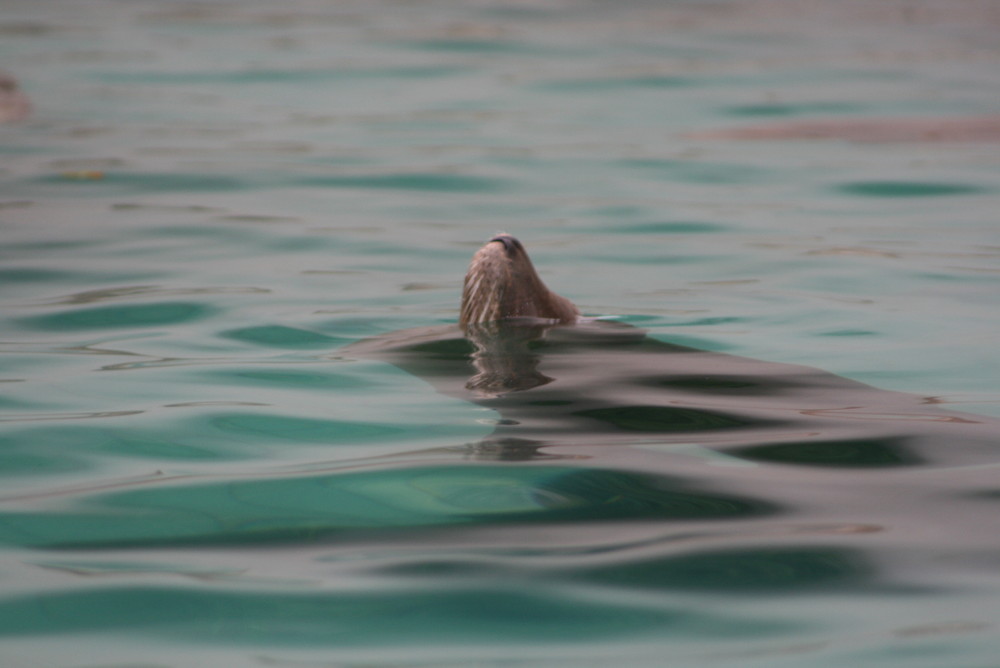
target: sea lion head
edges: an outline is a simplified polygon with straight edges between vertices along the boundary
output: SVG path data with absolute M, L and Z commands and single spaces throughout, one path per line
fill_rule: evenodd
M 459 324 L 465 330 L 471 325 L 504 320 L 512 318 L 535 318 L 566 323 L 575 322 L 579 316 L 579 311 L 571 301 L 550 291 L 538 276 L 522 244 L 515 237 L 505 234 L 501 234 L 491 239 L 474 254 L 465 278 Z

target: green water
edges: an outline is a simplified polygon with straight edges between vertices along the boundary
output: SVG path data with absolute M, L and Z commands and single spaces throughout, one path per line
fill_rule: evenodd
M 0 663 L 15 668 L 121 666 L 855 666 L 989 668 L 1000 654 L 1000 527 L 997 522 L 1000 396 L 997 333 L 1000 329 L 1000 155 L 997 142 L 715 141 L 692 133 L 792 121 L 984 116 L 995 112 L 1000 74 L 1000 3 L 988 0 L 588 2 L 337 1 L 5 0 L 0 8 L 0 67 L 16 77 L 34 105 L 29 118 L 0 126 Z M 519 236 L 546 282 L 589 314 L 616 315 L 660 340 L 746 358 L 807 365 L 882 388 L 927 397 L 925 404 L 984 418 L 975 436 L 948 439 L 946 427 L 883 414 L 849 433 L 770 427 L 732 410 L 728 402 L 760 392 L 795 400 L 796 388 L 778 379 L 684 376 L 621 381 L 622 392 L 676 391 L 709 396 L 712 409 L 626 404 L 562 410 L 590 391 L 584 383 L 523 397 L 537 422 L 527 439 L 496 407 L 434 391 L 434 359 L 466 354 L 432 349 L 424 378 L 348 347 L 369 337 L 456 321 L 462 274 L 474 249 L 500 230 Z M 564 356 L 567 369 L 596 364 L 583 353 Z

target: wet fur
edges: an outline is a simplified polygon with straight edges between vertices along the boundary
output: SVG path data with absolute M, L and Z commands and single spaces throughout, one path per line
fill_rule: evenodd
M 465 331 L 470 325 L 501 321 L 513 318 L 537 318 L 562 323 L 574 323 L 579 316 L 579 311 L 573 303 L 549 290 L 538 276 L 522 244 L 511 235 L 501 234 L 491 239 L 473 256 L 464 281 L 459 323 Z

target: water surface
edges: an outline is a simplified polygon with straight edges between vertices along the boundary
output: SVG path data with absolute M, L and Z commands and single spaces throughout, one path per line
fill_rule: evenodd
M 999 5 L 991 0 L 636 2 L 229 2 L 12 0 L 0 15 L 0 61 L 34 102 L 29 119 L 0 126 L 0 285 L 2 289 L 0 395 L 0 652 L 4 665 L 449 666 L 879 666 L 987 668 L 1000 652 L 997 429 L 1000 161 L 990 141 L 871 141 L 855 138 L 737 140 L 710 133 L 780 123 L 982 118 L 997 113 Z M 535 351 L 552 382 L 496 400 L 461 391 L 470 347 L 452 334 L 427 341 L 416 366 L 364 351 L 365 341 L 416 328 L 445 328 L 456 320 L 461 277 L 474 248 L 502 229 L 522 238 L 547 283 L 591 314 L 612 315 L 649 333 L 637 350 L 550 342 Z M 663 343 L 752 360 L 740 375 L 708 363 L 682 372 L 660 362 Z M 771 362 L 823 369 L 806 380 Z

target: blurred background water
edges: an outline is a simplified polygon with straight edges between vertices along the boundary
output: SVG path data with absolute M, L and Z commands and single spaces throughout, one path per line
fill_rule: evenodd
M 481 460 L 462 447 L 492 433 L 497 413 L 442 394 L 397 367 L 341 351 L 352 342 L 401 329 L 455 322 L 464 267 L 475 248 L 501 229 L 523 239 L 547 283 L 591 314 L 617 314 L 659 339 L 752 358 L 803 364 L 972 413 L 999 418 L 1000 130 L 970 138 L 928 130 L 888 142 L 851 132 L 856 126 L 991 117 L 1000 101 L 1000 3 L 993 0 L 623 0 L 364 0 L 4 0 L 0 5 L 0 67 L 15 77 L 33 105 L 29 116 L 0 126 L 0 286 L 2 293 L 0 652 L 4 666 L 612 666 L 995 666 L 1000 652 L 1000 546 L 997 534 L 998 455 L 957 466 L 942 460 L 886 467 L 863 457 L 839 467 L 794 458 L 781 464 L 656 444 L 655 439 L 522 462 Z M 826 137 L 788 138 L 805 121 L 830 123 Z M 775 127 L 770 139 L 735 139 L 726 130 Z

